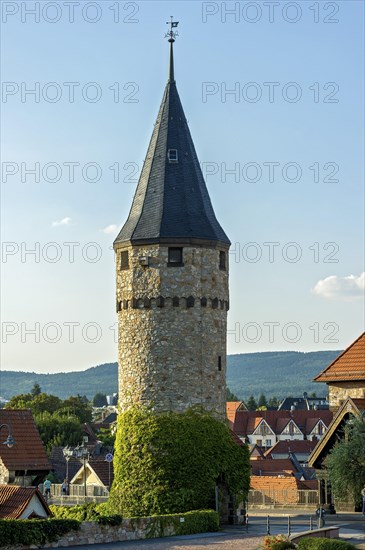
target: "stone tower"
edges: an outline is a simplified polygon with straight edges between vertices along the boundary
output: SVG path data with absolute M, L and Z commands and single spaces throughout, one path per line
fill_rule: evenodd
M 172 29 L 178 24 L 172 23 L 169 34 L 170 50 L 169 77 L 128 218 L 115 241 L 117 290 L 116 294 L 119 330 L 118 342 L 119 354 L 119 398 L 122 411 L 137 403 L 149 405 L 156 411 L 183 411 L 194 405 L 199 405 L 225 419 L 226 385 L 226 329 L 229 304 L 228 275 L 228 254 L 230 242 L 215 216 L 204 180 L 174 79 L 173 45 L 175 34 Z

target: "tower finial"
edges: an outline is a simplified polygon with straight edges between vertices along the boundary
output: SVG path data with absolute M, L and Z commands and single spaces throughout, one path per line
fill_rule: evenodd
M 168 37 L 168 40 L 170 44 L 170 53 L 169 74 L 169 82 L 173 82 L 175 81 L 174 76 L 174 70 L 173 49 L 173 44 L 175 41 L 175 37 L 178 36 L 178 32 L 173 30 L 173 29 L 177 27 L 179 22 L 173 21 L 173 16 L 171 16 L 170 15 L 171 21 L 166 23 L 170 25 L 170 29 L 166 34 L 165 32 L 165 37 Z

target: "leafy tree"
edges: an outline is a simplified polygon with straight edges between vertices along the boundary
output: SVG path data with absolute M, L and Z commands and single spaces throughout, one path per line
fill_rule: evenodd
M 76 446 L 82 441 L 82 427 L 78 418 L 72 416 L 68 417 L 59 416 L 57 413 L 51 414 L 47 412 L 44 412 L 34 417 L 42 440 L 46 448 L 47 452 L 51 452 L 53 446 Z
M 240 401 L 238 397 L 227 387 L 226 390 L 226 400 L 229 401 Z
M 114 460 L 114 469 L 115 475 L 108 504 L 110 511 L 128 517 L 181 512 L 214 507 L 215 491 L 216 482 L 220 486 L 226 486 L 231 494 L 235 496 L 237 504 L 246 498 L 249 487 L 249 459 L 247 447 L 242 447 L 236 444 L 227 425 L 208 414 L 191 409 L 183 413 L 166 413 L 156 414 L 142 407 L 133 407 L 119 415 Z
M 262 393 L 261 393 L 258 400 L 257 405 L 258 408 L 267 407 L 267 400 L 264 394 Z
M 67 399 L 63 401 L 63 405 L 62 407 L 63 411 L 67 411 L 75 416 L 79 419 L 81 423 L 86 423 L 92 421 L 92 408 L 89 402 L 85 403 L 83 397 L 79 395 L 75 396 L 72 396 Z
M 45 393 L 39 393 L 34 396 L 30 393 L 15 396 L 6 404 L 6 408 L 18 409 L 21 408 L 27 408 L 31 410 L 43 442 L 48 452 L 50 452 L 53 446 L 74 446 L 80 443 L 82 438 L 82 425 L 86 422 L 90 422 L 92 418 L 92 409 L 89 402 L 85 403 L 84 397 L 79 395 L 75 397 L 70 397 L 64 401 L 53 395 L 49 395 Z
M 62 400 L 56 396 L 45 394 L 47 393 L 42 393 L 38 395 L 29 403 L 29 407 L 35 415 L 45 412 L 52 413 L 56 412 L 62 405 Z
M 336 443 L 325 460 L 325 466 L 328 471 L 334 495 L 342 499 L 346 498 L 353 498 L 355 502 L 359 503 L 361 499 L 361 490 L 365 484 L 365 422 L 359 419 L 353 419 L 346 424 L 344 431 L 344 438 Z
M 35 383 L 31 391 L 31 395 L 34 397 L 39 396 L 37 395 L 41 394 L 41 388 L 39 384 L 37 383 Z
M 245 404 L 246 404 L 246 406 L 249 411 L 253 411 L 256 410 L 257 406 L 257 403 L 253 395 L 251 395 Z
M 110 428 L 100 428 L 100 429 L 97 435 L 98 440 L 102 443 L 103 447 L 107 447 L 111 449 L 113 449 L 115 444 L 116 435 L 112 432 Z
M 107 402 L 106 395 L 102 393 L 96 393 L 93 399 L 93 405 L 96 407 L 102 407 L 107 405 Z

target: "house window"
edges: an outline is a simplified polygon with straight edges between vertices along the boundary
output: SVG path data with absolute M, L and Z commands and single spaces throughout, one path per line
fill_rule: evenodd
M 261 439 L 257 439 L 256 443 L 258 447 L 259 446 L 262 446 L 262 440 Z
M 125 270 L 129 269 L 129 262 L 128 251 L 122 251 L 121 254 L 121 259 L 120 268 L 121 270 Z
M 219 269 L 225 271 L 226 269 L 226 252 L 224 251 L 220 251 L 219 254 Z
M 271 447 L 272 445 L 271 439 L 266 439 L 265 444 L 266 447 Z
M 177 149 L 169 149 L 168 152 L 168 161 L 171 163 L 177 163 L 178 161 L 178 154 Z
M 170 247 L 168 250 L 168 265 L 171 266 L 183 266 L 183 248 L 179 247 Z

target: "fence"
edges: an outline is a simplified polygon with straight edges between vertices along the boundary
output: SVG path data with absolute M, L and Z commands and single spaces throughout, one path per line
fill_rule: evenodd
M 318 491 L 314 490 L 269 490 L 264 492 L 257 490 L 250 490 L 248 497 L 248 506 L 251 507 L 299 507 L 301 508 L 317 506 L 318 502 Z
M 85 493 L 85 485 L 69 485 L 69 490 L 68 495 L 62 494 L 61 484 L 53 484 L 51 487 L 51 499 L 50 503 L 67 505 L 82 504 L 86 502 L 105 502 L 109 496 L 109 492 L 107 486 L 86 485 L 86 496 Z

